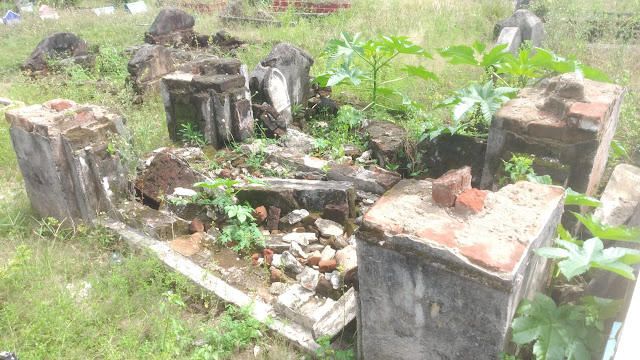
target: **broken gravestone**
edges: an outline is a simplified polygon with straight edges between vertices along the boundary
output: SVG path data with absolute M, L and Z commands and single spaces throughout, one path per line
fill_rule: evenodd
M 128 65 L 128 71 L 130 75 L 127 78 L 127 83 L 131 85 L 136 93 L 140 94 L 152 90 L 159 90 L 159 83 L 161 78 L 165 75 L 174 71 L 174 66 L 171 52 L 165 47 L 161 45 L 144 44 L 134 54 Z
M 268 55 L 260 61 L 250 76 L 250 86 L 252 93 L 256 93 L 260 96 L 265 96 L 264 91 L 265 79 L 268 74 L 270 69 L 275 68 L 283 75 L 286 80 L 286 86 L 290 101 L 292 105 L 305 105 L 309 97 L 309 92 L 310 88 L 309 81 L 309 71 L 314 62 L 313 57 L 306 52 L 295 46 L 287 43 L 281 43 L 274 46 Z
M 623 87 L 614 84 L 592 81 L 577 73 L 568 73 L 552 78 L 545 86 L 527 87 L 520 91 L 517 97 L 504 105 L 494 114 L 489 131 L 485 160 L 481 183 L 483 189 L 493 189 L 497 183 L 496 174 L 513 153 L 523 153 L 545 159 L 546 167 L 540 161 L 536 173 L 540 175 L 550 175 L 555 183 L 564 184 L 576 191 L 593 195 L 596 190 L 607 161 L 611 141 L 615 131 L 625 91 Z M 559 177 L 558 167 L 568 168 L 563 178 Z M 534 159 L 534 168 L 537 163 Z
M 497 40 L 496 45 L 508 44 L 506 48 L 502 51 L 508 52 L 515 56 L 518 54 L 522 40 L 521 31 L 519 27 L 503 27 Z
M 247 69 L 245 64 L 235 59 L 203 58 L 180 66 L 178 71 L 164 77 L 161 82 L 161 91 L 167 119 L 167 123 L 170 139 L 174 141 L 181 141 L 181 130 L 188 125 L 202 133 L 206 141 L 214 147 L 219 147 L 232 142 L 239 142 L 252 136 L 254 132 L 253 114 L 247 84 Z
M 194 17 L 187 13 L 177 8 L 164 8 L 157 16 L 149 29 L 145 34 L 145 43 L 167 46 L 189 45 L 193 42 L 195 35 L 193 28 L 195 21 Z
M 44 38 L 37 46 L 28 59 L 22 66 L 22 70 L 38 71 L 48 69 L 51 61 L 56 61 L 59 65 L 63 61 L 78 64 L 93 64 L 94 58 L 90 53 L 90 44 L 72 33 L 56 33 Z
M 536 47 L 540 46 L 544 34 L 543 31 L 543 24 L 541 19 L 536 16 L 533 12 L 525 9 L 515 10 L 512 16 L 496 24 L 495 29 L 495 36 L 500 36 L 505 28 L 512 28 L 514 27 L 519 28 L 521 42 L 530 41 L 532 46 Z M 506 34 L 501 35 L 506 37 Z
M 11 124 L 10 133 L 13 146 L 31 205 L 41 217 L 53 217 L 61 221 L 65 219 L 84 220 L 94 220 L 100 212 L 112 212 L 120 201 L 126 199 L 129 194 L 126 171 L 117 153 L 107 149 L 114 136 L 124 133 L 124 119 L 103 107 L 92 105 L 81 105 L 69 100 L 56 99 L 41 104 L 10 110 L 5 113 L 6 120 Z

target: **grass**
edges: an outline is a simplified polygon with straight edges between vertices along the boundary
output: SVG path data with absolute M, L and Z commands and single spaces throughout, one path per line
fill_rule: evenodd
M 16 351 L 21 359 L 58 358 L 157 359 L 174 358 L 177 351 L 183 358 L 197 358 L 210 349 L 192 346 L 195 340 L 205 340 L 223 350 L 226 357 L 252 359 L 252 345 L 257 344 L 270 349 L 263 358 L 284 359 L 295 353 L 279 339 L 254 340 L 251 335 L 257 328 L 246 315 L 246 310 L 222 311 L 215 300 L 202 296 L 177 275 L 170 273 L 150 257 L 133 253 L 100 230 L 84 230 L 72 236 L 55 231 L 56 227 L 36 217 L 31 211 L 13 151 L 6 122 L 0 122 L 0 265 L 0 350 Z M 22 101 L 29 105 L 57 98 L 108 105 L 121 112 L 126 118 L 135 139 L 135 152 L 142 153 L 169 143 L 161 98 L 157 95 L 147 96 L 141 105 L 132 104 L 132 91 L 124 86 L 129 55 L 124 49 L 143 42 L 144 32 L 152 22 L 158 9 L 153 2 L 147 1 L 151 9 L 147 14 L 129 15 L 119 6 L 115 15 L 97 18 L 90 10 L 59 9 L 59 21 L 39 21 L 35 14 L 26 15 L 23 22 L 15 26 L 0 26 L 0 96 Z M 451 66 L 435 54 L 435 48 L 478 41 L 491 44 L 494 23 L 509 16 L 511 3 L 503 0 L 464 1 L 424 0 L 358 0 L 351 9 L 331 16 L 318 18 L 297 18 L 291 14 L 279 15 L 286 25 L 280 28 L 257 28 L 243 24 L 222 25 L 215 14 L 198 14 L 195 31 L 210 35 L 222 29 L 251 43 L 237 54 L 251 69 L 265 56 L 276 42 L 289 42 L 316 56 L 324 49 L 326 42 L 344 32 L 372 38 L 384 35 L 402 35 L 434 54 L 434 60 L 403 58 L 395 64 L 423 65 L 438 75 L 440 82 L 427 82 L 417 79 L 393 83 L 396 89 L 408 93 L 412 99 L 430 108 L 448 96 L 447 92 L 465 87 L 481 75 L 479 70 L 463 66 Z M 640 64 L 635 60 L 634 39 L 618 39 L 614 28 L 606 29 L 596 45 L 586 42 L 590 27 L 586 19 L 598 16 L 604 11 L 640 11 L 640 1 L 574 0 L 537 0 L 537 4 L 547 7 L 544 45 L 560 55 L 574 55 L 584 63 L 604 70 L 615 82 L 629 87 L 616 136 L 631 154 L 640 151 Z M 95 70 L 87 71 L 77 68 L 33 79 L 18 69 L 43 37 L 56 32 L 73 32 L 101 49 Z M 369 90 L 340 85 L 334 89 L 334 96 L 350 91 L 366 101 Z M 385 69 L 381 80 L 392 80 L 399 74 L 398 67 Z M 326 59 L 317 58 L 311 74 L 324 73 Z M 86 281 L 92 285 L 84 299 L 73 295 Z M 446 112 L 430 113 L 434 122 L 448 120 Z M 420 118 L 410 124 L 418 135 L 421 131 Z M 121 264 L 110 260 L 115 251 L 123 255 Z M 49 228 L 44 237 L 36 232 L 48 224 Z M 99 0 L 83 6 L 105 6 Z M 228 344 L 236 341 L 249 351 Z M 238 334 L 232 338 L 221 336 L 228 333 Z M 605 51 L 602 44 L 614 44 Z M 9 6 L 8 2 L 1 2 L 0 8 Z

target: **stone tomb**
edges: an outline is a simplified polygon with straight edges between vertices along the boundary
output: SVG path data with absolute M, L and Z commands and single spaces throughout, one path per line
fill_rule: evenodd
M 481 187 L 487 189 L 492 188 L 497 183 L 496 174 L 503 165 L 502 160 L 508 161 L 512 153 L 521 153 L 536 156 L 533 167 L 538 175 L 550 175 L 555 183 L 567 186 L 576 191 L 593 195 L 597 187 L 606 164 L 611 141 L 613 137 L 625 91 L 621 86 L 584 79 L 579 73 L 568 73 L 551 79 L 546 85 L 526 88 L 494 114 L 489 132 L 487 149 L 481 183 Z
M 253 136 L 254 130 L 253 114 L 248 87 L 248 73 L 246 65 L 235 59 L 204 58 L 186 64 L 176 72 L 165 76 L 161 82 L 161 92 L 166 113 L 169 136 L 172 141 L 181 141 L 181 131 L 186 124 L 190 124 L 192 129 L 200 131 L 211 145 L 218 148 L 233 141 L 239 142 Z
M 91 105 L 79 105 L 72 101 L 59 99 L 46 102 L 42 105 L 35 105 L 7 111 L 5 115 L 7 121 L 11 124 L 10 133 L 13 146 L 31 205 L 41 217 L 54 217 L 61 221 L 68 219 L 94 220 L 100 212 L 108 212 L 114 210 L 119 201 L 129 196 L 126 173 L 117 154 L 109 152 L 107 147 L 113 136 L 124 133 L 124 119 L 119 115 L 112 113 L 103 107 Z
M 494 360 L 509 342 L 507 336 L 516 308 L 523 297 L 531 298 L 546 283 L 549 260 L 534 255 L 533 250 L 550 244 L 563 210 L 564 192 L 562 188 L 527 182 L 509 185 L 494 193 L 484 192 L 486 197 L 478 196 L 478 204 L 443 208 L 432 201 L 432 181 L 403 180 L 388 192 L 365 214 L 361 228 L 356 232 L 359 288 L 359 307 L 358 330 L 360 359 L 372 360 L 383 359 L 465 359 Z M 468 189 L 458 196 L 456 203 L 468 192 L 477 192 L 481 190 Z

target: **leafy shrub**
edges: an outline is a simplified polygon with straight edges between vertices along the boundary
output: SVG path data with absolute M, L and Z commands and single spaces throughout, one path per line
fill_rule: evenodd
M 344 83 L 348 81 L 357 87 L 363 81 L 371 83 L 372 104 L 377 104 L 377 96 L 381 87 L 380 72 L 394 59 L 401 54 L 432 58 L 432 56 L 421 47 L 409 41 L 407 37 L 384 36 L 377 40 L 359 41 L 360 33 L 356 34 L 352 39 L 348 33 L 342 33 L 340 39 L 334 39 L 329 41 L 325 49 L 319 56 L 328 56 L 327 65 L 327 72 L 316 77 L 314 81 L 323 86 L 331 86 Z M 405 65 L 402 71 L 406 72 L 408 76 L 418 76 L 426 81 L 431 80 L 437 81 L 435 74 L 428 71 L 422 66 Z M 357 58 L 368 69 L 363 71 L 354 63 Z M 338 65 L 334 66 L 341 58 L 343 62 Z M 391 89 L 387 92 L 394 93 Z

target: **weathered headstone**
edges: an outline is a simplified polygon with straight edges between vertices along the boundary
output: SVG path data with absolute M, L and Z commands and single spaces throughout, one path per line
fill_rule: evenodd
M 485 196 L 480 213 L 471 214 L 439 206 L 432 201 L 431 181 L 403 180 L 390 190 L 365 214 L 362 225 L 356 233 L 359 289 L 358 346 L 360 359 L 463 359 L 494 360 L 509 342 L 508 330 L 521 298 L 530 298 L 546 284 L 550 261 L 534 254 L 533 249 L 550 245 L 563 210 L 564 192 L 563 188 L 522 181 Z
M 115 12 L 115 8 L 112 6 L 108 6 L 110 7 L 95 8 L 92 10 L 97 16 L 106 15 L 110 15 L 114 13 Z
M 128 65 L 128 71 L 130 75 L 127 78 L 127 83 L 132 85 L 133 89 L 138 93 L 143 93 L 152 90 L 159 90 L 159 83 L 161 78 L 167 74 L 175 70 L 171 53 L 166 47 L 159 45 L 144 44 L 134 54 Z
M 265 99 L 278 113 L 280 118 L 288 125 L 292 122 L 292 110 L 291 103 L 288 91 L 286 78 L 284 76 L 277 68 L 271 68 L 266 72 L 263 82 L 263 88 Z
M 496 24 L 496 36 L 500 35 L 504 28 L 513 27 L 518 27 L 520 30 L 521 38 L 521 42 L 530 41 L 532 46 L 536 47 L 540 46 L 544 35 L 542 20 L 536 16 L 533 12 L 525 9 L 519 9 L 514 12 L 512 16 L 507 19 Z
M 10 130 L 11 140 L 32 206 L 40 216 L 46 217 L 51 216 L 61 221 L 65 219 L 86 220 L 95 219 L 100 212 L 109 212 L 114 210 L 118 203 L 129 195 L 126 170 L 122 165 L 119 156 L 106 150 L 112 136 L 124 133 L 124 119 L 119 115 L 115 114 L 100 106 L 80 105 L 72 101 L 59 99 L 49 101 L 41 105 L 36 105 L 10 110 L 5 113 L 6 120 L 11 124 Z
M 33 3 L 29 2 L 18 2 L 16 5 L 15 10 L 17 11 L 14 11 L 21 14 L 28 13 L 33 13 L 34 11 L 34 7 Z
M 593 195 L 606 165 L 611 141 L 616 129 L 618 118 L 625 92 L 624 88 L 615 84 L 603 83 L 590 80 L 577 73 L 569 73 L 552 78 L 546 86 L 523 88 L 515 99 L 511 100 L 495 113 L 489 131 L 487 149 L 481 183 L 482 188 L 489 189 L 494 186 L 496 174 L 502 165 L 502 160 L 508 161 L 511 153 L 522 153 L 544 158 L 544 162 L 533 161 L 538 175 L 550 175 L 556 183 L 564 184 L 576 191 Z M 556 170 L 560 167 L 566 167 L 565 178 L 560 178 L 561 174 Z
M 3 18 L 2 17 L 3 22 L 7 25 L 11 25 L 19 23 L 21 20 L 21 16 L 17 14 L 10 10 L 9 9 Z
M 168 45 L 172 45 L 190 44 L 194 41 L 195 35 L 193 28 L 195 21 L 194 17 L 187 13 L 177 8 L 166 8 L 161 10 L 145 35 L 145 42 L 151 44 Z
M 125 8 L 129 13 L 134 14 L 144 13 L 148 11 L 148 7 L 144 1 L 136 1 L 138 2 L 125 3 Z
M 58 61 L 70 58 L 72 62 L 81 64 L 92 62 L 93 56 L 89 54 L 90 44 L 72 33 L 56 33 L 46 37 L 38 44 L 36 48 L 31 54 L 26 62 L 22 65 L 22 69 L 26 70 L 37 71 L 47 69 L 51 61 Z
M 264 83 L 265 77 L 269 72 L 270 68 L 278 69 L 282 73 L 285 78 L 290 101 L 292 105 L 305 105 L 309 97 L 309 71 L 314 62 L 313 57 L 304 51 L 297 47 L 287 43 L 281 43 L 274 46 L 271 51 L 256 67 L 252 72 L 250 76 L 250 85 L 252 93 L 256 93 L 260 96 L 264 94 Z

